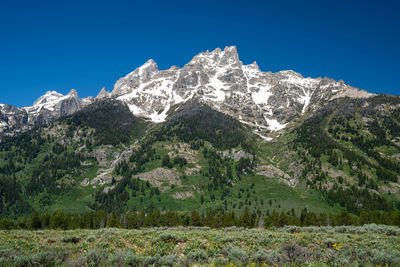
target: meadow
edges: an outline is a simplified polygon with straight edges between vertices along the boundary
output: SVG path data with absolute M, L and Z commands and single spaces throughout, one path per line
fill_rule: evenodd
M 400 266 L 400 227 L 370 224 L 365 226 L 307 227 L 288 226 L 274 229 L 249 229 L 233 227 L 216 230 L 206 227 L 146 228 L 135 230 L 108 228 L 96 230 L 6 230 L 0 231 L 0 266 L 300 266 Z

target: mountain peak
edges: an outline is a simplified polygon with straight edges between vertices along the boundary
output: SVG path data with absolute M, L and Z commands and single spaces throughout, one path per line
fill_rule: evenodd
M 152 78 L 155 73 L 159 72 L 157 64 L 151 58 L 141 66 L 137 68 L 126 76 L 121 78 L 115 83 L 113 91 L 111 92 L 111 96 L 120 96 L 131 92 L 133 88 L 137 86 L 142 82 L 144 82 Z
M 101 100 L 106 98 L 109 97 L 110 93 L 107 91 L 106 90 L 104 86 L 99 93 L 95 98 L 95 100 Z
M 71 89 L 69 93 L 68 92 L 67 96 L 78 97 L 78 94 L 76 90 L 75 89 Z
M 226 46 L 223 51 L 226 52 L 237 53 L 237 49 L 236 46 Z
M 46 93 L 40 97 L 34 102 L 33 106 L 39 105 L 42 104 L 52 101 L 53 101 L 59 98 L 63 97 L 63 95 L 55 91 L 46 91 Z
M 146 80 L 152 77 L 155 73 L 159 71 L 158 69 L 158 65 L 156 63 L 153 59 L 150 59 L 147 61 L 141 66 L 131 73 L 128 75 L 131 75 L 138 78 L 142 81 Z

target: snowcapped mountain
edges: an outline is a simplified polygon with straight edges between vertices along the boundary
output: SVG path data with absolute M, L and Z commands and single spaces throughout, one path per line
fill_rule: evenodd
M 91 97 L 80 99 L 76 91 L 73 88 L 67 95 L 63 95 L 55 91 L 49 91 L 35 101 L 33 105 L 20 108 L 13 106 L 4 104 L 0 104 L 0 132 L 6 135 L 25 130 L 29 128 L 51 122 L 58 118 L 69 115 L 75 112 L 85 106 L 92 103 L 93 99 Z
M 373 95 L 341 82 L 326 78 L 305 78 L 300 74 L 290 70 L 274 73 L 261 71 L 255 62 L 245 66 L 240 60 L 235 46 L 229 46 L 222 50 L 218 48 L 211 52 L 207 51 L 197 55 L 188 63 L 181 68 L 173 66 L 169 69 L 160 71 L 156 63 L 151 59 L 144 64 L 116 82 L 111 93 L 103 88 L 95 99 L 91 98 L 80 99 L 74 89 L 65 96 L 54 91 L 48 92 L 29 107 L 18 108 L 2 104 L 0 108 L 0 133 L 16 129 L 25 129 L 32 126 L 50 122 L 62 116 L 68 115 L 93 102 L 108 98 L 116 99 L 126 103 L 134 115 L 144 117 L 156 122 L 162 122 L 166 120 L 168 111 L 176 104 L 183 103 L 191 99 L 196 99 L 219 111 L 229 115 L 252 127 L 255 133 L 268 140 L 268 133 L 272 131 L 279 131 L 294 119 L 305 113 L 315 111 L 328 101 L 340 97 L 369 97 Z
M 151 59 L 142 66 L 117 81 L 110 96 L 127 103 L 134 115 L 146 117 L 155 122 L 161 122 L 166 119 L 168 110 L 173 106 L 193 98 L 205 103 L 218 110 L 254 127 L 255 132 L 263 136 L 268 132 L 282 129 L 293 119 L 308 111 L 313 111 L 319 107 L 325 102 L 338 97 L 368 97 L 373 95 L 365 91 L 359 90 L 344 83 L 325 78 L 305 78 L 300 74 L 293 71 L 283 71 L 276 73 L 262 72 L 255 62 L 245 66 L 240 60 L 235 46 L 230 46 L 222 50 L 218 48 L 211 52 L 208 51 L 197 55 L 182 68 L 174 66 L 167 70 L 158 70 L 157 64 Z

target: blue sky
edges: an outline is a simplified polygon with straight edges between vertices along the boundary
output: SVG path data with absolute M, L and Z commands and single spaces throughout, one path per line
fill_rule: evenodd
M 18 106 L 31 105 L 35 99 L 50 89 L 65 94 L 74 87 L 81 97 L 94 96 L 105 86 L 110 91 L 116 80 L 152 58 L 156 61 L 160 69 L 166 69 L 173 65 L 184 66 L 196 53 L 230 45 L 237 45 L 240 59 L 246 64 L 256 61 L 263 71 L 277 71 L 291 69 L 301 73 L 306 77 L 327 77 L 341 79 L 355 87 L 379 93 L 400 94 L 400 20 L 398 16 L 400 9 L 399 1 L 325 1 L 321 0 L 275 1 L 150 1 L 83 1 L 65 0 L 11 1 L 0 0 L 0 102 Z

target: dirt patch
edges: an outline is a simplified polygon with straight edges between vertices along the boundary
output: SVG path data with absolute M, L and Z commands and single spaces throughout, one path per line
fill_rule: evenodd
M 179 156 L 185 158 L 188 162 L 189 163 L 193 163 L 193 164 L 197 162 L 197 159 L 198 151 L 190 149 L 190 145 L 183 143 L 178 143 L 180 144 L 172 145 L 166 145 L 163 147 L 169 150 L 168 154 L 170 158 L 175 158 L 173 157 Z
M 181 185 L 181 181 L 177 179 L 179 177 L 176 173 L 169 169 L 163 168 L 157 168 L 153 170 L 152 171 L 136 175 L 134 177 L 144 181 L 147 181 L 154 186 L 159 188 L 161 191 L 165 191 L 171 188 L 171 185 Z
M 108 186 L 103 189 L 103 193 L 107 194 L 107 193 L 115 188 L 115 185 L 111 186 Z
M 185 171 L 185 175 L 190 176 L 196 174 L 200 171 L 201 167 L 201 166 L 196 164 L 196 166 L 192 168 L 186 168 Z
M 329 176 L 336 179 L 336 178 L 341 177 L 345 180 L 351 184 L 355 184 L 357 182 L 353 179 L 355 178 L 350 177 L 345 171 L 341 170 L 336 170 L 332 168 L 328 167 L 328 165 L 323 163 L 322 168 L 323 171 L 328 173 L 328 177 Z
M 289 186 L 293 187 L 297 185 L 298 181 L 297 179 L 293 178 L 286 173 L 272 165 L 263 165 L 258 168 L 258 170 L 257 174 L 265 176 L 269 178 L 277 178 L 279 182 L 285 183 Z
M 181 200 L 189 198 L 194 197 L 194 193 L 191 191 L 187 191 L 183 192 L 177 192 L 172 195 L 171 196 L 176 199 L 183 199 Z
M 108 184 L 112 182 L 112 169 L 109 169 L 105 170 L 101 170 L 97 173 L 99 173 L 96 177 L 91 180 L 90 180 L 86 178 L 79 184 L 84 187 L 91 185 L 93 186 L 97 185 L 101 185 Z
M 282 177 L 288 179 L 292 178 L 287 174 L 281 170 L 272 165 L 263 165 L 259 167 L 258 170 L 257 174 L 266 176 L 267 177 L 271 178 L 278 177 Z

